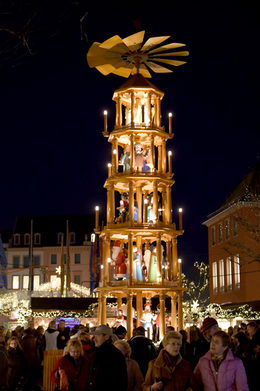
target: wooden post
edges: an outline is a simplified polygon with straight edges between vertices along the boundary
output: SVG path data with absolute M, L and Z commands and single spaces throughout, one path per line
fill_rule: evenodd
M 182 292 L 181 290 L 178 294 L 178 331 L 182 330 L 183 328 L 183 311 L 182 296 Z
M 132 295 L 133 294 L 129 293 L 127 295 L 127 339 L 129 340 L 132 336 L 133 325 L 132 308 Z
M 116 122 L 115 124 L 117 128 L 119 125 L 119 99 L 120 101 L 119 95 L 116 100 Z
M 101 314 L 101 324 L 106 324 L 106 296 L 103 292 L 101 295 L 101 309 L 102 307 Z
M 157 269 L 158 277 L 160 277 L 161 278 L 161 282 L 162 284 L 162 264 L 161 257 L 162 259 L 161 244 L 161 235 L 159 232 L 157 239 L 157 248 L 156 252 L 157 256 Z
M 134 136 L 132 133 L 130 136 L 130 171 L 133 172 L 134 172 L 135 157 L 134 152 Z
M 167 279 L 170 280 L 171 280 L 172 272 L 172 264 L 171 247 L 171 243 L 168 239 L 166 246 L 167 244 L 167 261 L 168 265 L 167 274 Z
M 98 325 L 102 324 L 101 323 L 101 319 L 102 307 L 101 292 L 99 292 L 98 295 Z
M 148 207 L 147 192 L 145 192 L 143 198 L 143 223 L 147 223 L 147 211 Z
M 183 230 L 183 213 L 182 215 L 183 211 L 182 208 L 180 208 L 178 209 L 179 215 L 179 230 Z
M 157 180 L 154 180 L 153 183 L 153 209 L 154 219 L 154 223 L 157 223 L 158 221 L 158 193 L 157 184 Z
M 177 330 L 177 326 L 176 311 L 176 293 L 173 293 L 171 297 L 171 324 L 175 329 L 176 330 Z
M 166 141 L 164 138 L 162 141 L 162 171 L 165 175 L 166 171 Z
M 152 117 L 151 102 L 151 92 L 149 92 L 148 95 L 148 100 L 147 111 L 149 123 L 149 127 L 151 127 L 152 123 Z
M 119 97 L 119 125 L 121 128 L 122 124 L 122 108 L 121 97 Z
M 170 113 L 168 114 L 169 122 L 169 135 L 172 136 L 172 113 Z
M 131 181 L 129 181 L 129 221 L 131 226 L 133 224 L 134 212 L 134 199 L 133 186 L 133 182 Z
M 162 145 L 158 145 L 158 170 L 160 174 L 162 171 Z
M 151 162 L 152 166 L 151 171 L 155 171 L 155 154 L 154 147 L 155 149 L 154 144 L 154 137 L 152 134 L 151 139 Z
M 131 286 L 132 286 L 133 272 L 133 235 L 134 234 L 130 233 L 128 235 L 128 285 Z
M 166 224 L 171 224 L 172 222 L 172 209 L 171 192 L 171 186 L 167 186 L 166 191 L 166 206 L 167 210 L 166 215 L 167 217 Z
M 134 93 L 132 90 L 131 95 L 131 126 L 134 126 L 134 106 L 135 104 Z
M 164 337 L 165 333 L 165 296 L 164 294 L 160 294 L 160 339 L 161 341 Z
M 171 176 L 172 173 L 172 151 L 168 151 L 168 171 Z
M 177 239 L 175 236 L 172 240 L 172 256 L 173 272 L 173 280 L 176 281 L 177 279 Z
M 142 325 L 141 321 L 143 309 L 142 302 L 142 292 L 138 291 L 136 295 L 136 308 L 137 314 L 136 327 L 138 327 Z
M 141 185 L 137 185 L 136 188 L 136 195 L 138 206 L 138 223 L 141 224 L 142 222 L 142 189 Z

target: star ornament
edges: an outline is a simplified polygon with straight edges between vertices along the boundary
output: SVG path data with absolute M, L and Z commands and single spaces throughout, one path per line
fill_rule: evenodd
M 170 73 L 174 72 L 167 66 L 180 66 L 187 62 L 178 58 L 190 55 L 188 51 L 179 51 L 175 50 L 186 45 L 182 43 L 170 43 L 159 46 L 171 36 L 150 37 L 143 45 L 145 31 L 141 31 L 123 39 L 117 35 L 113 36 L 102 43 L 94 42 L 87 53 L 87 61 L 90 67 L 95 68 L 104 75 L 112 73 L 127 78 L 132 74 L 138 73 L 142 74 L 145 78 L 152 78 L 150 70 L 156 73 Z M 166 64 L 167 67 L 160 65 L 161 63 Z

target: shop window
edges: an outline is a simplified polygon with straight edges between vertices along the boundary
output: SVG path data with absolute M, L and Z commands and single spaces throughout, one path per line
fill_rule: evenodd
M 12 289 L 16 289 L 16 290 L 20 288 L 20 277 L 18 276 L 12 276 Z
M 28 290 L 29 286 L 29 277 L 28 275 L 24 275 L 23 278 L 23 289 L 24 289 Z

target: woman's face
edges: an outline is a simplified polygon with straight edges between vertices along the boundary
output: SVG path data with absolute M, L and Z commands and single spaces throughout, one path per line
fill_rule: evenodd
M 177 356 L 179 353 L 179 352 L 181 345 L 181 340 L 172 338 L 168 340 L 168 344 L 165 346 L 165 350 L 171 355 L 173 356 Z
M 75 360 L 79 359 L 80 355 L 81 355 L 81 351 L 79 349 L 72 347 L 69 353 L 71 357 Z
M 223 346 L 223 343 L 221 338 L 217 336 L 213 336 L 210 343 L 210 351 L 212 355 L 218 355 L 216 356 L 222 355 L 227 348 Z
M 11 340 L 10 345 L 10 347 L 15 349 L 17 346 L 17 342 L 15 340 Z

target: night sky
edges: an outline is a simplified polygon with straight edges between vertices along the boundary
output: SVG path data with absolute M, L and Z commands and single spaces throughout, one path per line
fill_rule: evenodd
M 171 74 L 153 74 L 152 83 L 165 92 L 162 104 L 162 124 L 167 126 L 167 113 L 171 110 L 174 114 L 173 125 L 174 137 L 166 146 L 173 151 L 173 167 L 175 183 L 172 191 L 174 218 L 178 207 L 183 207 L 185 233 L 179 241 L 179 256 L 183 258 L 184 270 L 195 261 L 207 261 L 207 230 L 202 224 L 210 213 L 214 212 L 259 159 L 259 68 L 259 25 L 258 14 L 252 3 L 240 5 L 236 2 L 190 1 L 148 2 L 136 1 L 107 4 L 107 2 L 91 5 L 83 1 L 46 1 L 44 6 L 37 1 L 30 3 L 19 12 L 12 9 L 8 14 L 1 12 L 0 26 L 17 28 L 29 20 L 27 42 L 32 55 L 19 39 L 6 32 L 0 32 L 0 125 L 1 143 L 0 164 L 1 170 L 0 229 L 12 228 L 17 215 L 38 215 L 91 213 L 98 203 L 101 207 L 101 213 L 105 214 L 106 196 L 103 186 L 107 173 L 107 164 L 110 160 L 111 147 L 102 135 L 103 125 L 103 110 L 107 109 L 109 113 L 109 130 L 113 130 L 115 107 L 112 98 L 113 92 L 126 80 L 116 75 L 103 76 L 97 70 L 88 68 L 85 56 L 88 49 L 94 41 L 102 42 L 116 33 L 123 38 L 140 30 L 146 30 L 145 40 L 152 36 L 171 35 L 169 42 L 186 43 L 189 51 L 188 64 L 178 68 Z M 83 35 L 80 31 L 80 19 L 87 13 L 83 22 Z

